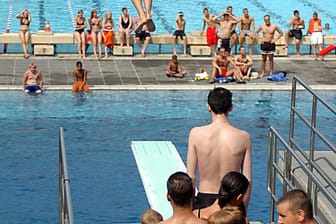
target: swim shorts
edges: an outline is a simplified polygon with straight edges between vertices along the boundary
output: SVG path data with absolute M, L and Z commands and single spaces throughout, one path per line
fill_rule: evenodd
M 322 32 L 313 32 L 310 36 L 311 44 L 322 44 L 323 42 L 323 37 Z
M 267 42 L 265 42 L 259 46 L 261 46 L 261 54 L 274 54 L 275 50 L 275 43 Z
M 30 92 L 36 92 L 37 90 L 41 90 L 40 86 L 38 85 L 26 85 L 25 88 L 25 90 L 28 90 Z
M 215 45 L 217 44 L 218 40 L 217 32 L 217 28 L 215 27 L 208 27 L 206 33 L 207 42 L 208 46 Z
M 175 38 L 176 38 L 180 37 L 181 39 L 182 41 L 184 36 L 185 36 L 185 32 L 182 30 L 176 30 L 173 35 Z
M 232 51 L 231 50 L 230 43 L 230 39 L 221 39 L 221 47 L 222 47 L 228 52 Z
M 243 30 L 241 31 L 244 35 L 245 36 L 251 36 L 252 32 L 253 31 L 247 30 Z
M 302 31 L 300 30 L 290 30 L 289 37 L 295 37 L 295 39 L 301 40 L 302 38 Z
M 150 33 L 145 31 L 141 31 L 135 34 L 137 36 L 135 37 L 141 40 L 139 41 L 142 41 L 146 39 L 148 37 L 150 37 Z

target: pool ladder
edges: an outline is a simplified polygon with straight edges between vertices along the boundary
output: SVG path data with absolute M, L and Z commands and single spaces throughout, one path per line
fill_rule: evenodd
M 299 78 L 295 76 L 292 82 L 290 117 L 289 138 L 288 142 L 280 135 L 274 127 L 270 127 L 269 136 L 269 145 L 267 189 L 270 196 L 270 222 L 274 222 L 275 205 L 278 199 L 277 194 L 283 194 L 292 189 L 299 188 L 306 191 L 312 202 L 315 220 L 320 224 L 329 223 L 334 223 L 336 219 L 335 209 L 336 207 L 336 189 L 335 185 L 336 171 L 335 166 L 336 150 L 334 145 L 326 136 L 322 134 L 322 131 L 327 131 L 328 127 L 323 127 L 323 130 L 317 128 L 317 105 L 324 108 L 332 116 L 336 115 L 335 109 L 322 98 Z M 311 116 L 305 116 L 296 105 L 297 99 L 296 97 L 298 89 L 306 91 L 312 96 L 312 105 Z M 309 132 L 309 136 L 296 136 L 294 131 L 298 123 L 307 127 Z M 325 151 L 315 150 L 317 141 L 320 144 L 317 146 Z M 306 144 L 309 150 L 304 150 L 302 146 Z M 329 127 L 335 127 L 336 124 L 328 123 Z M 332 118 L 329 122 L 331 122 L 336 119 Z
M 59 223 L 62 224 L 74 224 L 72 205 L 70 186 L 70 180 L 68 174 L 67 163 L 65 146 L 64 141 L 64 132 L 62 127 L 60 127 L 59 130 Z

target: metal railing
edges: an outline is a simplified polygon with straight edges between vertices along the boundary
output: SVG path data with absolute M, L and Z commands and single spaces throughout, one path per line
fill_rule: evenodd
M 320 213 L 317 213 L 318 208 L 317 204 L 322 195 L 329 205 L 333 206 L 335 211 L 336 205 L 336 188 L 334 182 L 329 175 L 315 160 L 316 143 L 315 138 L 318 137 L 328 153 L 336 155 L 336 149 L 332 142 L 330 142 L 326 136 L 322 134 L 316 125 L 317 113 L 317 103 L 323 105 L 331 114 L 336 115 L 336 110 L 301 80 L 296 76 L 293 78 L 292 89 L 291 108 L 290 113 L 289 141 L 288 142 L 278 133 L 274 127 L 270 127 L 269 138 L 269 151 L 267 189 L 271 197 L 270 222 L 274 222 L 274 216 L 275 204 L 278 199 L 276 195 L 280 192 L 277 190 L 276 175 L 282 184 L 282 195 L 289 190 L 296 188 L 307 188 L 305 189 L 313 204 L 314 216 L 318 223 L 325 223 L 325 217 L 322 217 Z M 298 83 L 313 96 L 312 105 L 312 110 L 311 117 L 307 118 L 296 105 L 297 85 Z M 309 128 L 309 136 L 294 137 L 297 118 Z M 299 186 L 298 181 L 295 177 L 294 171 L 301 169 L 306 179 L 305 186 Z M 309 139 L 309 150 L 305 151 L 301 145 L 302 139 Z M 295 163 L 295 170 L 291 164 Z M 331 165 L 332 169 L 335 169 L 332 163 Z M 279 150 L 283 150 L 283 154 Z
M 68 174 L 67 163 L 65 146 L 64 141 L 64 132 L 62 127 L 60 127 L 59 132 L 59 223 L 62 224 L 74 224 L 72 205 L 70 186 L 70 180 Z

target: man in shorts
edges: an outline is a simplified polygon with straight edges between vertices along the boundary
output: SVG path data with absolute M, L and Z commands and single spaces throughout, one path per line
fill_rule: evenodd
M 217 29 L 218 24 L 213 20 L 214 16 L 215 15 L 210 14 L 207 8 L 204 8 L 203 11 L 204 15 L 203 20 L 203 25 L 201 33 L 201 36 L 203 36 L 204 31 L 207 26 L 206 35 L 207 43 L 210 48 L 211 48 L 211 52 L 213 57 L 216 56 L 216 47 L 218 42 Z
M 287 30 L 285 34 L 285 36 L 286 44 L 284 48 L 287 48 L 288 46 L 289 38 L 294 37 L 295 39 L 296 48 L 296 52 L 297 56 L 300 56 L 300 42 L 302 38 L 302 29 L 306 28 L 305 27 L 305 23 L 304 20 L 300 17 L 299 12 L 298 10 L 294 10 L 293 14 L 295 15 L 289 20 L 288 26 L 292 26 L 292 30 Z
M 43 80 L 41 72 L 38 69 L 37 71 L 37 66 L 33 63 L 32 62 L 29 66 L 28 70 L 25 73 L 23 77 L 22 84 L 22 90 L 26 93 L 28 93 L 33 92 L 37 94 L 41 94 L 42 92 L 43 84 Z
M 235 64 L 239 67 L 240 79 L 243 80 L 250 80 L 250 75 L 253 63 L 252 59 L 247 55 L 246 54 L 246 50 L 244 46 L 240 46 L 240 53 L 239 55 L 235 57 Z
M 226 12 L 225 12 L 220 15 L 213 18 L 214 21 L 216 21 L 218 17 L 222 16 L 222 18 L 219 22 L 220 29 L 220 33 L 219 37 L 220 47 L 226 48 L 225 49 L 230 56 L 231 48 L 231 43 L 232 31 L 234 28 L 236 23 L 238 23 L 238 21 L 236 17 L 234 17 L 228 13 Z
M 239 18 L 240 24 L 239 23 L 240 41 L 240 46 L 243 46 L 245 39 L 246 36 L 249 36 L 251 40 L 250 49 L 249 55 L 252 56 L 253 49 L 255 42 L 255 26 L 254 17 L 249 15 L 248 9 L 244 7 L 243 12 L 243 16 Z
M 185 29 L 186 21 L 183 17 L 183 12 L 179 12 L 176 18 L 176 29 L 173 35 L 173 54 L 176 55 L 176 49 L 177 39 L 179 36 L 182 41 L 183 39 L 183 51 L 184 55 L 186 55 L 187 41 L 185 33 Z
M 322 49 L 323 40 L 322 29 L 322 22 L 320 18 L 318 18 L 318 13 L 314 11 L 313 16 L 310 20 L 309 23 L 308 33 L 310 37 L 311 43 L 313 49 L 314 59 L 317 60 L 317 51 L 316 49 L 318 45 L 319 47 L 319 51 L 323 50 Z M 320 59 L 323 60 L 323 58 L 324 57 L 320 56 Z
M 257 36 L 261 30 L 263 33 L 261 37 L 259 37 L 261 45 L 262 66 L 261 71 L 260 77 L 264 77 L 266 72 L 266 63 L 267 57 L 268 55 L 270 67 L 270 74 L 274 73 L 273 72 L 274 61 L 273 61 L 275 50 L 275 43 L 280 39 L 283 34 L 282 30 L 276 25 L 275 24 L 271 24 L 269 15 L 265 15 L 264 18 L 264 24 L 262 24 L 256 31 Z M 278 33 L 277 38 L 275 38 L 275 34 L 276 30 Z
M 140 30 L 135 32 L 136 40 L 136 42 L 138 46 L 141 51 L 141 55 L 144 57 L 145 57 L 145 53 L 149 43 L 151 36 L 149 30 L 147 26 L 147 24 L 143 24 Z M 138 25 L 140 21 L 140 17 L 136 17 L 133 22 L 136 27 Z M 142 44 L 143 41 L 143 46 Z

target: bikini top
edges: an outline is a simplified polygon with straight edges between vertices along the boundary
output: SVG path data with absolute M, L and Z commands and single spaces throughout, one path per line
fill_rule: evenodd
M 84 25 L 84 21 L 80 22 L 82 23 L 78 22 L 78 20 L 76 21 L 77 25 Z
M 91 20 L 91 24 L 92 26 L 99 25 L 99 21 L 98 20 L 95 22 Z
M 20 21 L 20 25 L 25 25 L 29 26 L 30 23 L 31 22 L 27 19 L 22 18 Z

